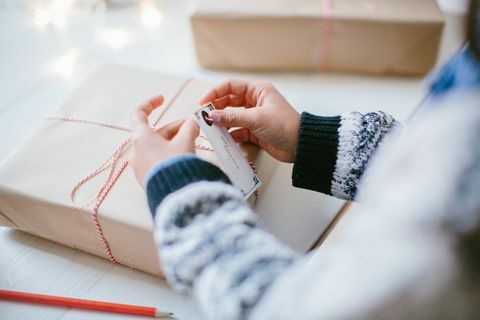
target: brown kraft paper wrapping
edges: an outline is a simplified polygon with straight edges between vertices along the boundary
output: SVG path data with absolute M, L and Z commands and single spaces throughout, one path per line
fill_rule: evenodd
M 82 209 L 73 207 L 68 198 L 69 192 L 76 183 L 107 159 L 123 140 L 130 138 L 129 132 L 87 124 L 45 119 L 21 145 L 0 164 L 0 225 L 11 227 L 103 257 L 105 253 L 92 220 L 90 207 Z M 168 104 L 171 98 L 187 79 L 182 77 L 166 75 L 111 65 L 106 65 L 99 68 L 75 90 L 67 100 L 52 112 L 50 116 L 83 119 L 129 127 L 129 115 L 134 108 L 151 96 L 163 94 L 166 100 L 164 105 Z M 162 275 L 153 236 L 153 222 L 148 208 L 144 191 L 135 179 L 133 171 L 127 166 L 99 208 L 98 219 L 113 255 L 119 263 L 156 275 Z M 159 125 L 167 123 L 192 112 L 198 108 L 198 99 L 212 84 L 204 81 L 191 80 L 180 93 L 161 120 Z M 262 183 L 266 186 L 276 164 L 268 155 L 251 146 L 242 146 L 245 153 L 255 164 Z M 107 169 L 78 190 L 74 199 L 77 204 L 88 203 L 95 195 L 106 178 Z M 213 151 L 196 151 L 199 156 L 217 164 Z M 149 118 L 155 120 L 162 106 Z M 120 159 L 126 159 L 128 151 Z
M 257 0 L 235 1 L 231 0 L 217 1 L 201 0 L 191 17 L 191 25 L 198 61 L 203 67 L 218 69 L 278 71 L 331 71 L 361 73 L 418 75 L 427 73 L 435 64 L 443 27 L 443 17 L 435 0 Z

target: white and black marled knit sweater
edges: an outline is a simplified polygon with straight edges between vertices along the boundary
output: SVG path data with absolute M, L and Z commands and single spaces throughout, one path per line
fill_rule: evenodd
M 312 257 L 300 256 L 285 246 L 262 228 L 256 215 L 219 169 L 193 156 L 182 157 L 160 170 L 147 182 L 149 203 L 155 218 L 158 249 L 167 279 L 175 289 L 194 295 L 208 319 L 376 319 L 428 318 L 447 319 L 459 314 L 466 316 L 479 313 L 479 303 L 456 305 L 453 297 L 478 298 L 480 290 L 473 288 L 473 293 L 461 285 L 467 271 L 467 260 L 458 251 L 459 239 L 479 228 L 480 212 L 480 94 L 471 93 L 463 95 L 454 95 L 444 101 L 445 106 L 423 115 L 405 130 L 396 130 L 400 125 L 390 116 L 381 112 L 362 114 L 355 112 L 337 117 L 321 117 L 302 113 L 298 147 L 292 178 L 295 186 L 323 192 L 344 199 L 359 199 L 362 204 L 348 217 L 349 223 L 336 241 L 335 250 L 320 250 Z

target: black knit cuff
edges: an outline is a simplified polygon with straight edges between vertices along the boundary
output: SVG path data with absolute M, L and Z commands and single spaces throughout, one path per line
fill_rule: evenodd
M 219 181 L 231 184 L 229 178 L 216 166 L 208 162 L 195 157 L 191 157 L 187 158 L 182 158 L 162 168 L 151 177 L 148 182 L 146 188 L 149 207 L 153 217 L 155 217 L 157 207 L 167 195 L 174 192 L 191 183 L 202 181 Z
M 340 126 L 341 116 L 327 117 L 319 117 L 303 111 L 301 118 L 298 136 L 298 142 L 292 174 L 292 185 L 296 187 L 317 191 L 331 195 L 331 184 L 337 158 L 338 138 L 338 129 Z

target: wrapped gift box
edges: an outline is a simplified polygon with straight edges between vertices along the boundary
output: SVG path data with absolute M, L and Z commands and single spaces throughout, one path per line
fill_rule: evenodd
M 443 18 L 435 0 L 252 0 L 236 1 L 232 0 L 216 1 L 203 0 L 198 2 L 198 6 L 191 17 L 191 23 L 198 61 L 203 66 L 207 68 L 278 71 L 287 70 L 306 70 L 329 71 L 381 74 L 423 74 L 430 70 L 435 64 L 443 27 Z
M 73 207 L 69 199 L 69 192 L 76 183 L 105 161 L 120 144 L 131 136 L 129 132 L 88 123 L 65 121 L 58 118 L 95 121 L 129 128 L 130 112 L 147 98 L 162 93 L 165 97 L 165 106 L 171 104 L 159 123 L 167 123 L 192 112 L 198 108 L 197 99 L 213 84 L 203 81 L 186 79 L 182 77 L 166 75 L 111 65 L 99 67 L 60 107 L 54 110 L 49 118 L 43 120 L 26 141 L 4 160 L 0 167 L 0 225 L 16 228 L 102 257 L 107 257 L 92 217 L 92 203 L 84 208 Z M 119 263 L 154 274 L 162 274 L 153 237 L 153 222 L 147 206 L 144 191 L 135 179 L 132 169 L 127 166 L 100 205 L 97 215 L 100 226 L 113 256 Z M 265 186 L 275 167 L 275 162 L 266 154 L 251 146 L 242 146 L 246 156 L 256 164 L 259 176 Z M 108 170 L 103 170 L 100 174 L 80 187 L 75 196 L 75 203 L 85 204 L 95 196 L 108 175 Z M 198 150 L 199 156 L 216 163 L 214 152 Z M 128 155 L 127 149 L 120 158 L 117 167 Z M 149 118 L 154 119 L 162 110 L 162 106 Z M 209 142 L 199 141 L 203 145 Z

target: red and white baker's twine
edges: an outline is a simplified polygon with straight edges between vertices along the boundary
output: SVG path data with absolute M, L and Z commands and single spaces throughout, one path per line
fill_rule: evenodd
M 89 174 L 80 180 L 74 185 L 69 194 L 69 199 L 73 206 L 80 208 L 86 208 L 92 206 L 91 211 L 91 216 L 106 256 L 112 263 L 116 264 L 118 263 L 112 253 L 109 245 L 104 235 L 102 228 L 98 219 L 98 210 L 103 201 L 128 164 L 128 160 L 123 160 L 117 168 L 117 164 L 120 158 L 125 152 L 132 139 L 128 138 L 122 142 L 112 154 L 100 165 Z M 106 179 L 93 199 L 84 205 L 79 205 L 74 202 L 75 195 L 79 188 L 83 185 L 108 168 L 108 174 Z M 130 132 L 130 128 L 123 126 L 100 122 L 68 117 L 48 117 L 47 120 L 55 120 L 100 126 L 108 128 Z M 192 79 L 188 79 L 179 87 L 170 100 L 165 106 L 153 124 L 154 129 L 160 120 L 191 80 Z M 195 147 L 200 150 L 213 151 L 212 147 L 196 143 Z M 259 196 L 258 189 L 255 193 L 254 206 L 256 206 Z M 256 168 L 252 161 L 248 161 L 255 173 L 257 173 Z M 208 142 L 205 137 L 201 136 L 200 137 Z

